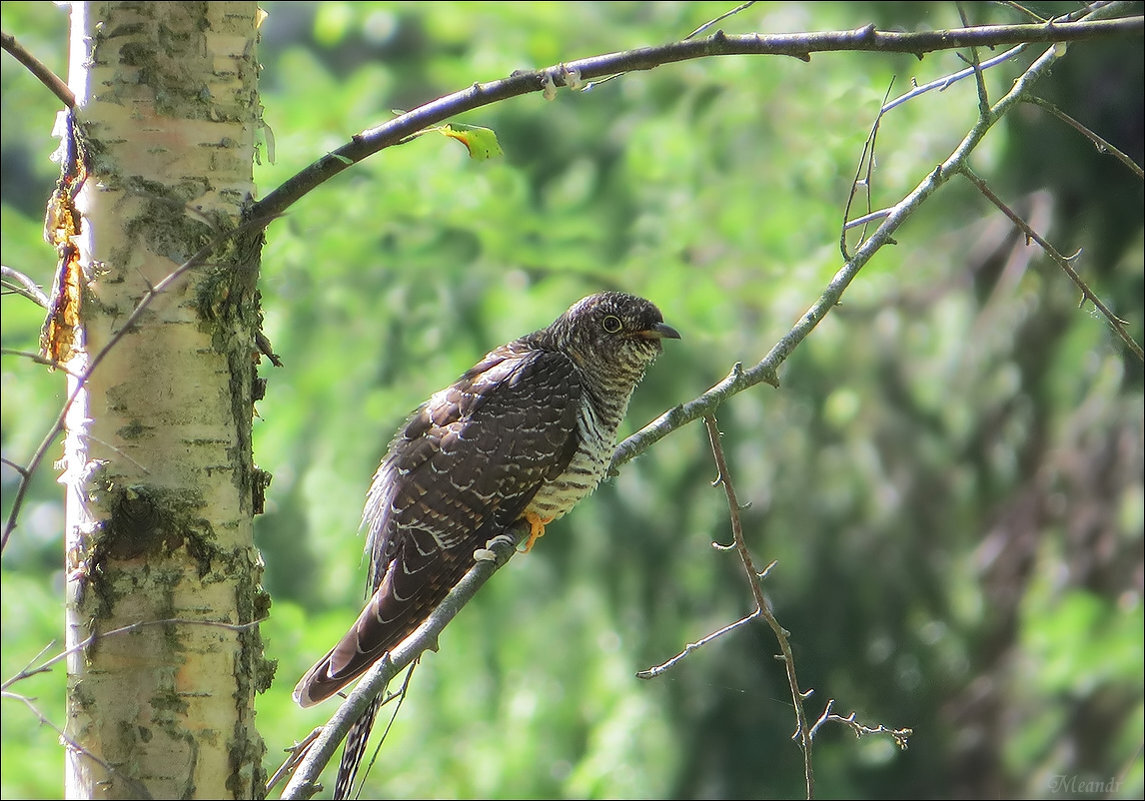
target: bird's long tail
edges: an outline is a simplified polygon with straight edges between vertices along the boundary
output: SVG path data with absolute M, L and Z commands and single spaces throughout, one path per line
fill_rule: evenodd
M 366 750 L 371 730 L 385 693 L 381 692 L 369 705 L 348 732 L 336 780 L 334 799 L 350 799 L 356 775 Z

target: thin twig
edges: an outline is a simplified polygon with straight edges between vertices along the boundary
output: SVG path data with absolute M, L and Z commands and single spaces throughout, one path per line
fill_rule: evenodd
M 0 463 L 9 467 L 14 470 L 22 476 L 25 477 L 29 476 L 27 469 L 21 465 L 5 457 L 0 456 Z
M 81 374 L 72 370 L 54 359 L 44 356 L 37 352 L 25 351 L 8 348 L 0 348 L 0 355 L 11 356 L 16 356 L 27 359 L 38 364 L 50 367 L 55 370 L 59 370 L 73 377 L 77 377 Z
M 857 218 L 852 219 L 844 224 L 844 230 L 848 230 L 865 225 L 874 221 L 883 219 L 889 215 L 891 209 L 883 208 L 869 213 Z
M 45 725 L 57 733 L 61 742 L 65 744 L 69 749 L 85 757 L 98 765 L 109 775 L 116 775 L 131 790 L 133 798 L 148 799 L 153 798 L 146 786 L 135 778 L 121 772 L 116 768 L 99 757 L 68 736 L 66 732 L 50 721 L 35 705 L 32 699 L 17 693 L 12 693 L 5 690 L 0 693 L 3 698 L 20 701 L 37 717 L 41 725 Z
M 727 18 L 744 10 L 754 4 L 755 0 L 750 0 L 714 19 L 704 23 L 685 36 L 684 41 L 692 39 L 715 24 Z M 591 81 L 583 84 L 581 90 L 586 92 L 602 85 L 612 80 L 622 77 L 626 73 L 615 73 L 595 81 Z
M 706 415 L 704 421 L 717 471 L 717 478 L 712 484 L 724 487 L 729 509 L 734 545 L 747 575 L 748 582 L 758 610 L 766 610 L 768 606 L 759 581 L 759 572 L 755 567 L 744 537 L 740 515 L 741 506 L 737 498 L 720 440 L 721 436 L 716 419 L 713 415 Z
M 264 618 L 246 623 L 238 624 L 221 621 L 202 620 L 183 618 L 167 618 L 148 621 L 139 621 L 102 633 L 95 633 L 35 667 L 31 666 L 34 661 L 0 685 L 0 690 L 4 690 L 18 682 L 40 673 L 46 672 L 57 663 L 74 653 L 84 650 L 98 640 L 136 631 L 147 627 L 161 625 L 190 625 L 211 627 L 240 632 L 253 628 L 263 622 Z M 40 656 L 48 649 L 41 649 Z
M 857 739 L 865 735 L 884 734 L 889 734 L 901 750 L 907 750 L 909 737 L 913 735 L 913 729 L 909 728 L 891 729 L 882 724 L 873 727 L 858 722 L 855 711 L 845 717 L 832 713 L 835 699 L 828 699 L 823 712 L 817 722 L 812 726 L 810 734 L 813 738 L 822 726 L 829 722 L 841 723 L 851 728 Z
M 1030 9 L 1016 2 L 1006 0 L 1002 5 L 1011 7 L 1028 16 L 1035 22 L 1044 23 L 1046 19 L 1037 14 Z
M 1113 145 L 1083 124 L 1061 110 L 1057 106 L 1041 97 L 1031 95 L 1023 98 L 1024 101 L 1038 106 L 1044 109 L 1072 127 L 1092 142 L 1099 153 L 1108 153 L 1122 162 L 1139 179 L 1145 180 L 1145 170 L 1123 151 Z
M 673 668 L 689 655 L 712 642 L 760 616 L 760 612 L 758 608 L 757 610 L 709 634 L 694 642 L 687 643 L 683 649 L 668 660 L 646 669 L 639 671 L 634 675 L 638 678 L 647 680 L 657 678 Z
M 735 549 L 743 567 L 756 607 L 753 612 L 695 642 L 689 643 L 679 652 L 667 661 L 637 673 L 638 678 L 651 679 L 662 675 L 693 653 L 716 639 L 761 616 L 772 630 L 782 652 L 778 658 L 784 663 L 797 720 L 795 737 L 799 742 L 803 755 L 807 798 L 813 797 L 814 781 L 811 758 L 811 736 L 802 700 L 811 694 L 800 689 L 796 673 L 794 657 L 789 642 L 789 634 L 776 619 L 762 590 L 761 579 L 774 566 L 774 562 L 763 571 L 756 570 L 744 536 L 740 514 L 741 509 L 720 440 L 721 436 L 714 416 L 706 415 L 704 421 L 717 470 L 717 477 L 713 485 L 723 487 L 728 504 L 733 540 L 728 546 L 716 544 L 720 550 Z
M 380 751 L 396 720 L 397 716 L 406 697 L 413 673 L 418 664 L 417 659 L 408 666 L 400 689 L 391 696 L 383 701 L 383 705 L 397 698 L 396 703 L 385 728 L 377 744 L 359 784 L 355 797 L 360 798 L 367 778 L 375 763 Z
M 46 309 L 49 301 L 48 297 L 38 285 L 29 276 L 6 265 L 0 265 L 0 272 L 6 280 L 2 283 L 12 291 L 34 302 L 38 305 Z
M 67 108 L 73 108 L 75 104 L 75 95 L 63 80 L 22 46 L 13 35 L 6 32 L 0 33 L 3 50 L 8 52 L 22 64 L 58 98 L 62 101 Z
M 286 776 L 290 774 L 305 755 L 309 748 L 322 732 L 322 726 L 317 726 L 309 734 L 300 741 L 296 741 L 293 745 L 285 749 L 288 755 L 268 780 L 265 787 L 265 796 L 269 796 L 274 787 Z
M 908 92 L 884 104 L 880 110 L 884 114 L 924 93 L 935 90 L 944 91 L 956 82 L 975 75 L 976 71 L 972 66 L 921 85 L 915 86 Z M 1013 58 L 1025 50 L 1028 45 L 1023 43 L 979 64 L 979 70 L 987 70 Z
M 1057 250 L 1002 201 L 968 165 L 963 165 L 961 172 L 985 197 L 1001 211 L 1024 233 L 1028 240 L 1036 242 L 1043 250 L 1067 275 L 1082 292 L 1083 299 L 1091 302 L 1107 320 L 1109 324 L 1121 339 L 1140 360 L 1145 361 L 1145 355 L 1141 346 L 1132 338 L 1126 327 L 1126 322 L 1115 315 L 1088 286 L 1071 264 L 1071 260 L 1078 256 L 1066 257 Z
M 969 49 L 971 53 L 970 64 L 976 82 L 980 116 L 985 117 L 991 113 L 988 93 L 985 83 L 983 71 L 976 46 L 970 44 Z M 956 5 L 963 27 L 969 27 L 970 23 L 963 3 L 959 2 Z
M 802 691 L 797 678 L 794 656 L 789 643 L 789 633 L 777 620 L 764 596 L 760 584 L 760 574 L 755 568 L 743 535 L 739 504 L 720 441 L 721 436 L 715 416 L 706 415 L 704 421 L 718 473 L 718 482 L 723 486 L 727 499 L 735 545 L 747 575 L 757 606 L 757 612 L 767 623 L 772 630 L 781 651 L 779 658 L 784 664 L 795 711 L 797 725 L 793 737 L 799 744 L 803 755 L 806 798 L 814 798 L 814 777 L 811 758 L 812 740 L 803 701 L 812 691 Z
M 862 149 L 843 213 L 843 223 L 840 234 L 840 252 L 845 261 L 851 258 L 847 243 L 847 232 L 851 227 L 862 226 L 864 230 L 859 237 L 859 243 L 864 242 L 867 224 L 886 215 L 876 216 L 872 212 L 872 191 L 877 137 L 885 111 L 886 100 L 894 84 L 893 78 L 884 95 L 883 106 L 877 114 Z M 865 207 L 868 213 L 862 216 L 849 225 L 847 221 L 850 216 L 853 202 L 860 186 L 863 188 L 866 202 Z
M 886 216 L 886 210 L 872 211 L 873 168 L 875 161 L 876 140 L 883 116 L 895 108 L 931 90 L 944 91 L 956 82 L 973 75 L 977 78 L 980 114 L 989 107 L 986 103 L 987 94 L 982 76 L 985 70 L 1003 63 L 1023 51 L 1028 45 L 1021 44 L 983 63 L 978 63 L 976 48 L 974 52 L 974 64 L 956 73 L 939 78 L 921 86 L 916 85 L 908 92 L 888 102 L 889 94 L 893 81 L 876 116 L 861 153 L 844 212 L 840 240 L 840 251 L 845 261 L 851 258 L 847 242 L 847 232 L 858 227 L 863 227 L 864 231 L 859 238 L 860 244 L 864 239 L 866 224 Z M 856 190 L 861 186 L 865 192 L 867 214 L 853 220 L 849 220 Z M 965 26 L 967 20 L 961 6 L 959 10 Z
M 743 3 L 729 11 L 701 25 L 684 37 L 684 40 L 689 40 L 716 24 L 754 5 L 755 0 L 749 0 Z

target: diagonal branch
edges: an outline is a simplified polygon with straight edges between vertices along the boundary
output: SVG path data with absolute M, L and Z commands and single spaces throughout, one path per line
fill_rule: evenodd
M 1076 256 L 1068 258 L 1056 249 L 996 195 L 989 187 L 967 164 L 962 171 L 965 176 L 979 191 L 984 197 L 1006 215 L 1025 236 L 1028 242 L 1032 240 L 1060 267 L 1080 290 L 1084 300 L 1091 302 L 1106 319 L 1110 326 L 1139 360 L 1145 361 L 1145 353 L 1128 332 L 1126 322 L 1113 313 L 1108 307 L 1090 288 L 1070 263 Z
M 436 649 L 438 637 L 444 628 L 473 597 L 489 578 L 513 556 L 517 543 L 522 540 L 529 527 L 527 523 L 519 523 L 492 540 L 475 553 L 475 564 L 421 625 L 396 648 L 367 671 L 309 748 L 305 757 L 301 759 L 281 797 L 285 799 L 307 799 L 317 792 L 319 775 L 358 718 L 375 697 L 383 691 L 391 679 L 428 649 Z
M 1072 127 L 1092 142 L 1098 152 L 1112 155 L 1120 161 L 1140 180 L 1145 180 L 1145 170 L 1128 155 L 1050 102 L 1040 97 L 1031 95 L 1022 99 L 1040 107 Z
M 24 66 L 70 109 L 75 106 L 75 95 L 63 80 L 20 44 L 13 35 L 3 31 L 0 35 L 0 42 L 4 51 L 8 52 Z

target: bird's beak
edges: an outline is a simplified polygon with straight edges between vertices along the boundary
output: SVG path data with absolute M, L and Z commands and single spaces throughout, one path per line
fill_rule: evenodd
M 659 322 L 648 329 L 638 332 L 636 335 L 646 339 L 661 339 L 665 338 L 678 339 L 682 338 L 677 330 L 663 322 Z

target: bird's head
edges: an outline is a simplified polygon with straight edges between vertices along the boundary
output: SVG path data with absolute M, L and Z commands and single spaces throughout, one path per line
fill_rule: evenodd
M 616 367 L 637 381 L 644 370 L 661 352 L 663 338 L 679 339 L 681 334 L 664 322 L 660 310 L 648 300 L 621 292 L 602 292 L 580 299 L 546 329 L 558 347 L 566 352 L 582 367 Z

